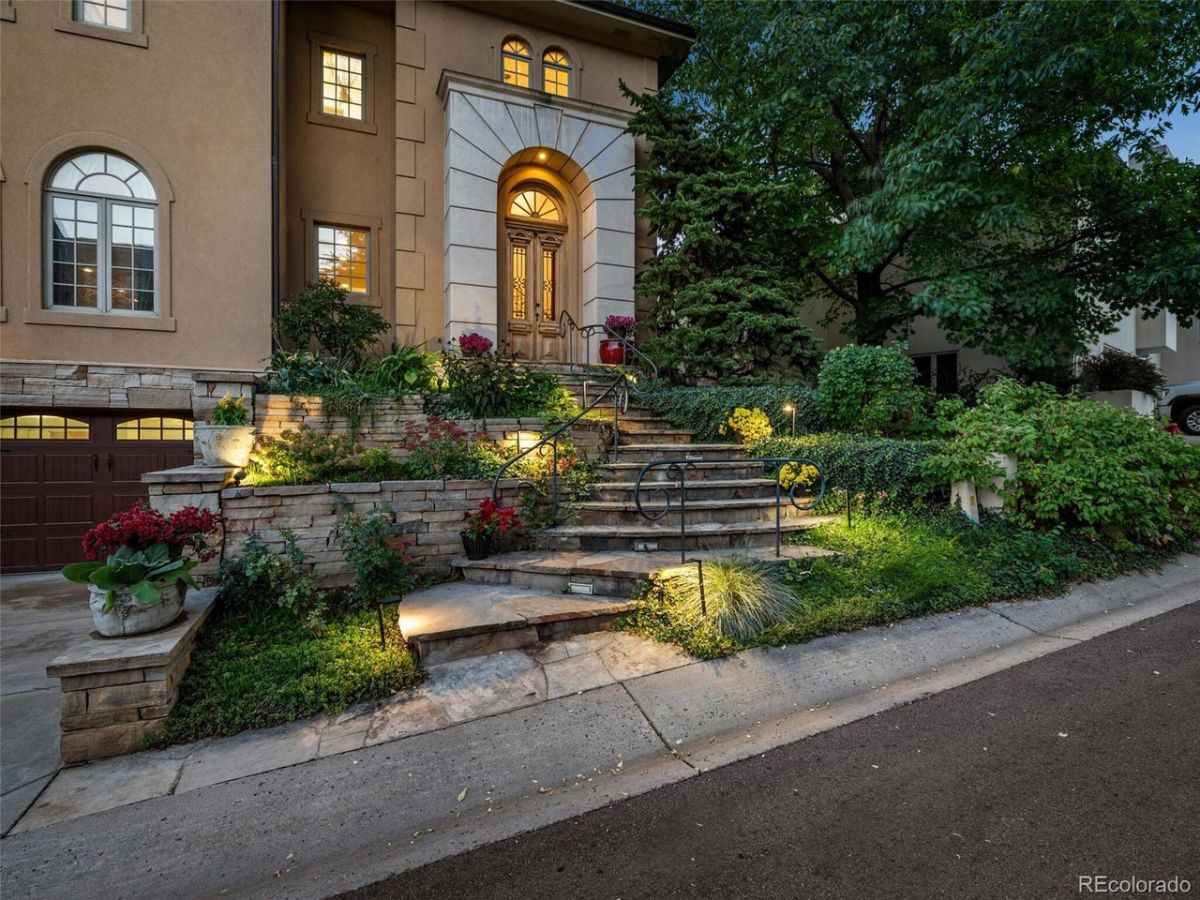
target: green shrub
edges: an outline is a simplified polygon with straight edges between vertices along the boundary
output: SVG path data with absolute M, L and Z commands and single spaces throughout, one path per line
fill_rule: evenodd
M 445 391 L 431 399 L 434 409 L 441 415 L 471 419 L 537 417 L 558 420 L 577 411 L 572 397 L 555 375 L 490 354 L 466 356 L 456 352 L 445 352 L 442 359 L 445 382 Z
M 799 606 L 799 599 L 781 577 L 781 566 L 737 554 L 703 562 L 702 576 L 699 566 L 687 565 L 671 569 L 663 579 L 665 590 L 674 602 L 676 614 L 686 620 L 704 621 L 720 636 L 744 642 L 752 638 L 767 627 L 784 623 L 794 615 Z
M 890 509 L 904 509 L 930 500 L 931 485 L 925 478 L 925 461 L 938 445 L 930 442 L 879 437 L 867 437 L 834 432 L 793 437 L 777 436 L 754 444 L 748 449 L 751 456 L 809 458 L 816 462 L 825 476 L 828 490 L 842 492 L 843 499 L 830 499 L 825 508 L 844 505 L 844 492 L 861 496 L 866 506 Z
M 428 392 L 436 389 L 437 379 L 437 357 L 419 346 L 402 346 L 393 344 L 388 354 L 379 359 L 368 360 L 364 374 L 364 379 L 368 386 L 381 395 L 396 395 Z
M 273 612 L 280 612 L 304 622 L 311 627 L 318 627 L 326 608 L 323 595 L 318 591 L 307 570 L 305 554 L 298 548 L 296 534 L 286 529 L 278 529 L 284 541 L 283 552 L 276 554 L 266 547 L 257 534 L 251 533 L 239 557 L 223 559 L 219 572 L 219 593 L 222 609 L 227 615 L 242 616 L 257 622 Z
M 491 477 L 506 457 L 499 447 L 484 434 L 471 435 L 454 422 L 431 416 L 422 424 L 405 422 L 405 437 L 400 445 L 409 452 L 402 466 L 404 477 L 415 480 L 450 478 L 468 479 Z
M 917 374 L 915 366 L 902 347 L 894 348 L 863 345 L 847 345 L 828 351 L 818 374 L 819 406 L 826 426 L 832 429 L 868 434 L 891 434 L 904 432 L 923 400 L 924 391 L 915 385 Z
M 759 385 L 740 387 L 669 387 L 648 392 L 637 397 L 658 415 L 664 417 L 676 428 L 694 432 L 696 441 L 703 443 L 726 442 L 735 438 L 732 434 L 721 434 L 720 429 L 735 408 L 760 409 L 767 415 L 775 435 L 789 435 L 792 427 L 792 413 L 784 410 L 784 406 L 794 406 L 796 413 L 796 433 L 802 434 L 820 430 L 821 423 L 815 391 L 810 387 L 799 385 Z
M 1059 395 L 1047 386 L 1023 386 L 1007 378 L 982 390 L 980 404 L 972 409 L 958 408 L 945 421 L 952 438 L 925 464 L 927 475 L 936 482 L 969 479 L 979 481 L 1000 471 L 989 459 L 990 453 L 1009 454 L 1017 460 L 1017 473 L 1001 490 L 1011 516 L 1026 526 L 1078 528 L 1087 537 L 1105 535 L 1120 540 L 1163 542 L 1180 538 L 1195 528 L 1200 504 L 1200 449 L 1165 432 L 1154 420 L 1103 404 Z
M 283 299 L 276 322 L 279 336 L 298 350 L 305 350 L 314 340 L 326 354 L 354 367 L 359 363 L 365 351 L 375 343 L 377 336 L 389 330 L 388 322 L 371 307 L 348 302 L 347 292 L 330 279 L 322 279 L 304 290 Z
M 1080 363 L 1079 386 L 1084 392 L 1098 392 L 1132 390 L 1153 394 L 1166 383 L 1160 369 L 1149 359 L 1108 347 L 1099 354 L 1087 357 Z
M 321 483 L 341 480 L 353 466 L 359 450 L 351 439 L 302 426 L 296 430 L 286 430 L 278 436 L 264 436 L 259 439 L 251 455 L 246 471 L 245 483 L 258 485 L 299 484 Z
M 347 512 L 338 523 L 337 541 L 354 573 L 354 583 L 350 590 L 351 608 L 371 608 L 380 598 L 390 595 L 404 595 L 412 589 L 414 582 L 403 548 L 393 533 L 394 514 L 384 509 L 367 513 Z

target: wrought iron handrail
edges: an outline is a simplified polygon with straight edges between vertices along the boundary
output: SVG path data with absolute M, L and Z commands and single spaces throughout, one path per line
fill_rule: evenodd
M 559 334 L 578 333 L 583 338 L 588 350 L 586 366 L 590 369 L 590 343 L 587 338 L 601 330 L 612 339 L 620 342 L 624 350 L 632 352 L 634 360 L 644 362 L 649 372 L 648 384 L 640 384 L 635 375 L 636 367 L 625 364 L 606 368 L 606 372 L 615 370 L 613 379 L 594 399 L 588 400 L 586 396 L 586 381 L 584 401 L 579 412 L 526 449 L 505 462 L 498 470 L 493 481 L 492 499 L 499 504 L 501 497 L 501 483 L 506 473 L 518 462 L 534 453 L 544 457 L 548 447 L 552 457 L 551 479 L 551 508 L 553 521 L 557 524 L 559 508 L 559 438 L 611 396 L 613 411 L 613 449 L 619 446 L 620 423 L 619 418 L 620 410 L 627 407 L 629 394 L 645 391 L 657 381 L 658 373 L 657 365 L 627 338 L 603 324 L 579 327 L 567 311 L 563 311 L 559 318 Z M 518 496 L 522 490 L 536 490 L 537 486 L 529 479 L 519 479 L 516 486 Z M 575 342 L 571 339 L 567 345 L 572 349 Z
M 812 510 L 820 504 L 826 492 L 826 477 L 819 464 L 811 459 L 799 457 L 727 457 L 723 458 L 682 458 L 651 461 L 640 469 L 634 488 L 634 502 L 639 513 L 649 521 L 656 522 L 666 517 L 672 509 L 672 490 L 678 490 L 680 548 L 681 562 L 686 563 L 688 471 L 715 464 L 739 463 L 749 465 L 761 464 L 764 474 L 773 477 L 775 489 L 775 555 L 780 558 L 782 546 L 783 472 L 789 466 L 795 467 L 795 474 L 787 492 L 787 497 L 792 506 L 801 510 Z M 662 496 L 663 507 L 656 511 L 648 511 L 643 505 L 643 487 L 648 488 L 647 497 Z M 643 484 L 647 474 L 656 469 L 664 469 L 665 479 Z M 796 492 L 799 487 L 812 484 L 815 479 L 817 489 L 814 493 L 798 499 Z M 804 466 L 812 466 L 816 471 L 816 478 L 803 481 L 798 477 Z

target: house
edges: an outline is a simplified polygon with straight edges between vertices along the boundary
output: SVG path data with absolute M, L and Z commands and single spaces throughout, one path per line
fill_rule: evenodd
M 229 2 L 146 0 L 0 0 L 0 117 L 4 124 L 0 161 L 0 523 L 0 564 L 6 572 L 47 569 L 75 559 L 82 531 L 143 494 L 140 474 L 192 461 L 191 428 L 226 391 L 243 391 L 272 350 L 272 315 L 281 297 L 321 277 L 335 278 L 357 302 L 375 306 L 393 326 L 392 340 L 437 346 L 470 330 L 485 333 L 532 362 L 562 363 L 579 350 L 579 327 L 633 311 L 636 267 L 653 254 L 653 241 L 638 218 L 633 173 L 641 148 L 624 129 L 632 111 L 620 88 L 657 89 L 685 57 L 695 34 L 686 27 L 599 0 Z

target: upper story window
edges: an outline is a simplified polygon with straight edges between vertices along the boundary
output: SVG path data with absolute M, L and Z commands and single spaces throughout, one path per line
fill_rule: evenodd
M 322 47 L 322 101 L 321 110 L 323 114 L 363 121 L 364 117 L 364 82 L 365 60 L 363 56 Z
M 517 87 L 529 87 L 531 82 L 531 70 L 532 58 L 529 44 L 519 38 L 511 37 L 504 41 L 502 48 L 502 70 L 503 82 Z
M 317 224 L 315 228 L 316 248 L 316 278 L 333 280 L 349 294 L 366 295 L 371 293 L 368 274 L 370 234 L 369 229 L 322 224 Z
M 550 48 L 543 54 L 543 83 L 545 92 L 551 94 L 564 97 L 569 96 L 569 92 L 571 72 L 571 64 L 569 56 L 563 51 L 557 48 Z
M 143 170 L 125 157 L 100 151 L 88 151 L 62 162 L 50 177 L 45 193 L 46 287 L 45 305 L 50 308 L 125 314 L 154 314 L 157 310 L 158 207 L 155 189 Z
M 129 32 L 131 25 L 129 0 L 73 0 L 73 17 L 77 22 Z

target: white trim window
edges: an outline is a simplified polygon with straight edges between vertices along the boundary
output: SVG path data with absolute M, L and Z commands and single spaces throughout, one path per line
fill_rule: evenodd
M 123 31 L 131 31 L 129 0 L 73 0 L 73 16 L 76 22 Z
M 332 280 L 350 295 L 364 296 L 370 294 L 369 261 L 370 229 L 317 223 L 315 227 L 316 249 L 316 277 L 321 280 Z
M 46 188 L 45 213 L 46 308 L 127 315 L 155 315 L 158 310 L 158 199 L 152 183 L 143 170 L 125 157 L 100 151 L 89 151 L 66 160 L 56 168 Z

